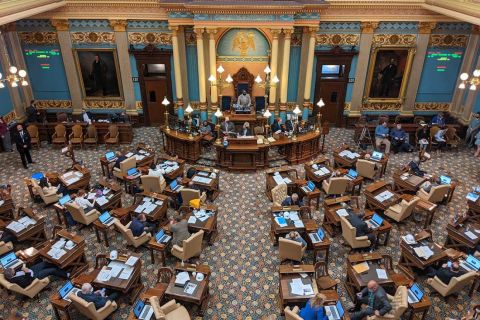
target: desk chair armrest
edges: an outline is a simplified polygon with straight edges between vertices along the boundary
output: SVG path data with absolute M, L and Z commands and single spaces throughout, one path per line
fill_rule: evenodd
M 110 134 L 110 132 L 107 132 L 104 136 L 104 138 L 105 140 L 109 138 Z
M 134 239 L 139 239 L 148 235 L 147 234 L 144 230 L 144 232 L 142 234 L 137 237 L 134 237 Z
M 107 310 L 113 308 L 113 310 L 115 310 L 117 306 L 116 302 L 114 301 L 108 300 L 105 305 L 101 308 L 96 310 L 98 313 L 102 313 L 106 311 L 109 311 L 108 314 L 109 312 L 110 314 L 110 310 Z
M 183 254 L 184 249 L 181 247 L 177 245 L 175 245 L 172 247 L 172 251 L 178 252 L 179 254 Z
M 44 196 L 47 197 L 53 196 L 56 195 L 56 191 L 52 191 L 54 192 L 46 193 L 44 191 Z
M 69 140 L 71 140 L 73 138 L 74 134 L 72 131 L 69 135 Z
M 86 213 L 86 216 L 89 216 L 94 214 L 99 215 L 100 213 L 98 210 L 94 209 L 93 209 Z
M 175 300 L 171 300 L 165 304 L 162 307 L 161 305 L 161 310 L 166 314 L 168 314 L 174 310 L 178 308 L 178 305 Z
M 121 172 L 121 169 L 117 167 L 113 167 L 113 171 L 120 172 Z
M 368 236 L 359 236 L 361 237 L 356 237 L 356 240 L 359 241 L 368 241 Z

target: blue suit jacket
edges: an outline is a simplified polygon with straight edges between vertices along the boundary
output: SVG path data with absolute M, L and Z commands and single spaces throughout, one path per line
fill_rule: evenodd
M 93 302 L 97 310 L 103 307 L 104 307 L 108 300 L 106 297 L 103 297 L 99 294 L 93 293 L 85 294 L 81 292 L 78 292 L 77 295 L 81 298 L 88 302 Z
M 299 315 L 305 320 L 328 320 L 328 318 L 325 314 L 324 307 L 316 308 L 312 308 L 309 301 L 308 300 L 305 306 L 305 307 L 301 309 Z
M 134 218 L 131 223 L 129 227 L 132 232 L 132 234 L 136 237 L 140 236 L 144 231 L 144 225 L 141 221 L 136 218 Z

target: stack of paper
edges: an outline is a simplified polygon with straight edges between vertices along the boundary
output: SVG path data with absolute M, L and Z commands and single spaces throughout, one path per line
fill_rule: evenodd
M 421 247 L 414 248 L 414 250 L 417 256 L 418 256 L 421 258 L 428 259 L 433 255 L 433 251 L 427 246 L 419 246 Z
M 74 171 L 73 174 L 77 176 L 79 178 L 83 177 L 83 174 L 82 173 L 78 171 Z
M 188 272 L 184 271 L 177 274 L 175 280 L 175 285 L 183 287 L 189 280 L 190 282 L 190 276 Z
M 466 231 L 465 234 L 467 236 L 472 240 L 475 240 L 479 237 L 476 235 L 471 231 Z
M 47 254 L 53 258 L 58 260 L 59 259 L 66 253 L 66 251 L 62 249 L 59 249 L 52 247 L 48 252 Z
M 353 268 L 355 272 L 360 274 L 368 271 L 369 270 L 369 266 L 367 262 L 366 261 L 361 263 L 360 263 L 353 266 Z
M 385 270 L 383 269 L 376 269 L 376 271 L 378 279 L 388 279 L 388 276 Z
M 383 202 L 389 200 L 392 196 L 393 198 L 393 193 L 391 193 L 391 192 L 387 190 L 381 193 L 376 196 L 375 197 L 376 200 L 380 202 Z
M 195 224 L 197 219 L 196 217 L 192 215 L 193 216 L 190 216 L 187 222 L 189 223 L 187 224 Z
M 145 157 L 144 155 L 135 155 L 136 160 L 139 161 L 143 160 Z
M 297 212 L 292 211 L 291 213 L 290 211 L 289 218 L 293 221 L 299 221 L 300 219 L 300 218 Z
M 192 180 L 196 182 L 206 184 L 211 184 L 209 183 L 213 180 L 212 179 L 203 177 L 196 175 Z
M 125 280 L 129 279 L 132 274 L 134 270 L 133 268 L 129 267 L 126 268 L 125 267 L 119 276 L 119 279 Z
M 185 286 L 184 293 L 189 294 L 190 294 L 190 295 L 194 293 L 195 289 L 197 288 L 197 284 L 191 283 L 189 283 Z
M 87 197 L 88 200 L 92 200 L 95 199 L 96 195 L 96 193 L 94 193 L 90 192 Z
M 293 183 L 292 182 L 292 180 L 287 177 L 286 177 L 282 180 L 287 184 Z
M 302 278 L 295 278 L 294 280 L 293 278 L 290 284 L 292 294 L 297 295 L 304 295 L 303 283 L 301 279 Z
M 303 221 L 301 220 L 298 220 L 294 221 L 294 226 L 297 228 L 303 228 L 304 226 Z
M 130 256 L 125 263 L 128 266 L 134 266 L 136 262 L 137 262 L 139 258 L 134 256 Z
M 283 184 L 287 184 L 286 183 L 281 175 L 274 175 L 273 177 L 274 181 L 278 184 L 277 185 Z
M 201 171 L 197 173 L 197 174 L 201 176 L 208 177 L 209 175 L 209 173 L 208 172 Z
M 340 209 L 336 211 L 337 215 L 341 217 L 347 217 L 349 215 L 347 210 L 345 209 Z
M 101 270 L 97 276 L 97 280 L 102 282 L 106 282 L 110 280 L 111 276 L 111 274 L 110 270 L 104 269 L 102 270 Z
M 127 158 L 128 158 L 134 155 L 132 152 L 128 152 L 125 156 Z
M 402 236 L 402 239 L 408 244 L 413 245 L 411 244 L 416 244 L 415 237 L 414 239 L 413 235 L 409 234 L 405 236 Z
M 104 196 L 102 196 L 98 198 L 97 197 L 96 201 L 100 207 L 101 206 L 102 206 L 108 203 L 108 199 Z
M 146 207 L 145 206 L 144 213 L 149 214 L 153 212 L 157 207 L 158 206 L 154 203 L 150 203 L 150 201 Z
M 12 221 L 7 227 L 9 229 L 17 233 L 21 231 L 26 228 L 23 224 L 16 221 Z
M 26 216 L 22 218 L 17 221 L 22 224 L 26 227 L 30 226 L 28 225 L 32 225 L 36 224 L 36 220 L 33 219 L 27 216 Z

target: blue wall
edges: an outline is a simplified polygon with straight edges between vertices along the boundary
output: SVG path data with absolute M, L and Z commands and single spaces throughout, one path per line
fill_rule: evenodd
M 28 75 L 33 92 L 34 98 L 40 100 L 70 100 L 70 94 L 59 45 L 25 45 L 22 47 L 24 58 L 26 63 Z
M 301 56 L 301 46 L 291 46 L 290 51 L 289 71 L 287 97 L 287 102 L 297 102 L 298 85 L 300 68 Z
M 313 64 L 312 78 L 311 85 L 310 101 L 313 102 L 314 102 L 315 87 L 316 81 L 316 77 L 317 61 L 317 57 L 315 54 Z
M 358 55 L 355 55 L 352 59 L 349 75 L 349 78 L 355 78 L 356 66 L 357 68 Z M 351 102 L 352 95 L 354 84 L 355 83 L 348 83 L 347 86 L 346 94 L 345 98 L 345 102 Z
M 0 115 L 2 116 L 7 114 L 13 110 L 13 105 L 7 85 L 3 88 L 0 88 Z M 0 67 L 0 73 L 5 74 L 1 66 Z
M 452 99 L 458 75 L 463 58 L 464 50 L 460 48 L 458 49 L 453 48 L 449 49 L 439 48 L 429 48 L 427 52 L 416 99 L 417 102 L 450 102 Z
M 186 45 L 186 57 L 187 71 L 188 87 L 189 101 L 199 101 L 198 65 L 197 52 L 197 47 L 194 45 Z
M 476 101 L 474 105 L 473 110 L 475 112 L 480 112 L 480 94 L 477 93 Z
M 138 72 L 136 64 L 136 60 L 133 54 L 130 54 L 129 56 L 131 67 L 132 77 L 138 77 Z M 136 101 L 140 101 L 142 100 L 141 95 L 140 85 L 138 81 L 133 83 L 134 89 L 135 99 Z

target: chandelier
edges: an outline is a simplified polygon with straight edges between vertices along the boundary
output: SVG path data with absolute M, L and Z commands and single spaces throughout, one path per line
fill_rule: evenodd
M 4 79 L 2 74 L 0 72 L 0 88 L 4 88 L 5 87 L 5 83 L 7 83 L 12 87 L 18 87 L 19 83 L 23 86 L 28 86 L 28 82 L 25 78 L 27 74 L 28 73 L 24 70 L 19 70 L 14 66 L 10 66 L 8 70 L 10 74 L 6 74 Z
M 469 84 L 469 88 L 470 90 L 475 91 L 480 84 L 480 69 L 478 69 L 473 71 L 473 75 L 469 80 L 469 74 L 467 73 L 463 73 L 459 76 L 462 81 L 457 88 L 461 89 L 465 89 L 467 84 Z

